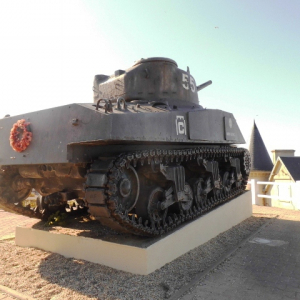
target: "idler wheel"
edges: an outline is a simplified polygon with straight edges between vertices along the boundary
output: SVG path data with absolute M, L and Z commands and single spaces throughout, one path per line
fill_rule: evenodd
M 119 185 L 119 189 L 121 196 L 125 198 L 129 196 L 131 191 L 131 183 L 128 178 L 124 178 L 120 181 Z
M 134 207 L 136 203 L 139 196 L 140 190 L 140 184 L 139 180 L 138 175 L 135 170 L 132 166 L 127 167 L 129 168 L 124 168 L 120 173 L 120 177 L 117 184 L 119 196 L 119 203 L 124 211 L 131 211 Z

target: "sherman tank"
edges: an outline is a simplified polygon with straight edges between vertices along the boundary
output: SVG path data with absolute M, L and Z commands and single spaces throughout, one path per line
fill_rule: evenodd
M 92 217 L 98 220 L 104 225 L 122 232 L 146 236 L 156 236 L 175 229 L 181 224 L 198 217 L 244 192 L 250 168 L 250 158 L 248 150 L 234 146 L 245 142 L 233 114 L 220 110 L 203 108 L 198 102 L 198 92 L 209 85 L 211 81 L 198 85 L 189 70 L 179 69 L 176 62 L 168 58 L 154 57 L 137 61 L 131 68 L 124 70 L 116 70 L 113 75 L 96 75 L 94 81 L 94 103 L 72 104 L 15 116 L 7 116 L 0 120 L 0 206 L 5 209 L 26 215 L 42 218 L 59 209 L 70 208 L 70 202 L 82 208 L 86 207 Z M 34 209 L 24 206 L 24 201 L 31 192 L 33 188 L 41 195 Z

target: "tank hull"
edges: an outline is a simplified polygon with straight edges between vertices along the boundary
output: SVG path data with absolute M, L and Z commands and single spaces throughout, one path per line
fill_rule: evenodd
M 111 113 L 106 113 L 102 111 L 95 111 L 95 104 L 72 104 L 65 106 L 39 111 L 17 116 L 6 118 L 0 120 L 0 138 L 1 142 L 0 153 L 0 165 L 52 164 L 73 162 L 78 163 L 90 162 L 103 153 L 120 150 L 124 147 L 132 145 L 145 144 L 155 145 L 169 148 L 178 145 L 192 145 L 211 144 L 220 145 L 241 144 L 245 143 L 244 139 L 232 114 L 220 110 L 200 109 L 193 111 L 186 110 L 176 111 L 169 111 L 154 109 L 147 111 L 138 110 L 133 107 L 123 111 L 115 111 Z M 29 122 L 33 140 L 25 151 L 18 153 L 11 148 L 9 141 L 10 132 L 14 124 L 20 119 L 24 119 Z M 115 145 L 120 145 L 117 149 Z

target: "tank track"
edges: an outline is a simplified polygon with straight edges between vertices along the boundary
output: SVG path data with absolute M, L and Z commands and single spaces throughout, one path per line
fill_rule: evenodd
M 248 177 L 250 170 L 250 156 L 248 150 L 240 148 L 224 147 L 199 147 L 199 148 L 180 150 L 161 150 L 157 149 L 127 154 L 121 154 L 116 158 L 110 158 L 100 159 L 94 162 L 88 171 L 85 189 L 87 195 L 91 193 L 102 199 L 102 204 L 91 203 L 88 196 L 86 198 L 89 208 L 90 214 L 101 221 L 102 224 L 114 229 L 120 231 L 137 235 L 150 236 L 156 236 L 173 230 L 181 224 L 188 221 L 196 218 L 210 211 L 215 207 L 230 200 L 243 192 L 247 183 Z M 243 171 L 242 169 L 243 178 L 241 186 L 232 189 L 228 192 L 223 192 L 219 195 L 208 198 L 205 202 L 200 205 L 196 203 L 190 210 L 176 214 L 168 215 L 165 222 L 143 222 L 142 218 L 137 219 L 135 215 L 125 210 L 118 204 L 117 191 L 117 184 L 118 174 L 120 169 L 127 168 L 131 165 L 135 168 L 137 164 L 144 165 L 153 162 L 157 164 L 162 163 L 176 162 L 179 163 L 190 160 L 195 160 L 199 156 L 206 159 L 212 159 L 216 157 L 236 157 L 242 159 Z M 3 168 L 0 173 L 0 196 L 0 209 L 16 213 L 35 218 L 43 218 L 43 215 L 37 209 L 32 209 L 28 207 L 23 207 L 18 199 L 18 195 L 12 193 L 10 186 L 12 186 L 13 180 L 9 173 L 10 171 Z M 25 191 L 21 191 L 20 198 L 24 198 Z M 98 179 L 96 181 L 92 178 L 95 174 Z M 8 198 L 12 202 L 7 202 Z
M 11 188 L 14 182 L 15 170 L 11 170 L 8 168 L 3 167 L 0 171 L 0 209 L 3 209 L 9 212 L 11 212 L 34 218 L 40 218 L 42 217 L 37 210 L 33 210 L 29 207 L 23 207 L 21 204 L 22 200 L 27 198 L 31 192 L 31 188 L 21 190 L 17 193 Z
M 144 236 L 157 236 L 173 230 L 181 224 L 199 217 L 205 213 L 210 211 L 217 206 L 230 200 L 243 193 L 247 182 L 250 169 L 250 157 L 248 149 L 228 147 L 200 147 L 198 148 L 179 150 L 149 150 L 132 153 L 124 153 L 115 158 L 101 158 L 93 163 L 87 175 L 86 188 L 86 201 L 88 205 L 90 214 L 100 221 L 104 225 L 119 231 Z M 165 221 L 150 222 L 141 218 L 137 218 L 135 212 L 131 213 L 123 208 L 118 202 L 118 188 L 117 184 L 120 171 L 125 168 L 141 166 L 153 163 L 155 164 L 175 162 L 180 163 L 199 158 L 209 160 L 225 157 L 239 158 L 241 161 L 241 172 L 243 177 L 240 185 L 228 191 L 223 190 L 218 194 L 212 196 L 202 203 L 196 203 L 189 210 L 167 215 Z M 94 201 L 95 197 L 99 200 Z
M 19 214 L 33 218 L 39 218 L 37 219 L 47 220 L 50 215 L 54 213 L 58 209 L 66 213 L 64 204 L 61 207 L 55 210 L 46 208 L 42 209 L 39 208 L 38 199 L 35 208 L 23 206 L 22 203 L 30 194 L 32 190 L 30 186 L 17 192 L 11 187 L 14 185 L 14 179 L 17 173 L 17 170 L 13 168 L 12 169 L 4 167 L 0 169 L 0 209 L 10 212 L 14 213 Z M 77 215 L 79 212 L 71 210 L 68 214 L 72 214 Z M 86 214 L 86 210 L 80 211 L 84 214 Z

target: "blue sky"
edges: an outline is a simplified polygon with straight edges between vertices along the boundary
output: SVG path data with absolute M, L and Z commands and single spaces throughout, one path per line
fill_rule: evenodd
M 198 85 L 210 79 L 214 84 L 199 93 L 200 103 L 205 107 L 233 112 L 248 142 L 254 118 L 268 149 L 296 149 L 296 155 L 300 155 L 300 105 L 300 1 L 265 0 L 233 1 L 192 1 L 162 0 L 158 1 L 114 0 L 105 1 L 51 0 L 24 1 L 2 0 L 0 4 L 0 100 L 0 117 L 8 113 L 12 115 L 77 102 L 92 102 L 92 83 L 94 74 L 112 74 L 114 70 L 128 68 L 137 60 L 143 57 L 159 56 L 168 57 L 175 60 L 182 70 L 188 66 Z

